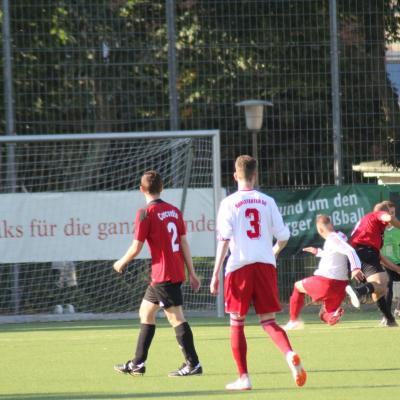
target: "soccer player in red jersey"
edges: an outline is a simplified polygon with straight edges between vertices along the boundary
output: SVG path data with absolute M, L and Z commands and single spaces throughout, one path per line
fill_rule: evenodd
M 230 314 L 230 328 L 231 348 L 239 373 L 239 379 L 224 386 L 228 390 L 248 390 L 252 389 L 247 366 L 247 343 L 244 331 L 245 319 L 251 303 L 253 304 L 262 328 L 285 356 L 297 386 L 304 386 L 306 379 L 306 373 L 302 366 L 299 356 L 293 350 L 286 333 L 275 321 L 275 313 L 281 310 L 278 293 L 276 266 L 276 257 L 285 246 L 289 238 L 290 233 L 282 218 L 274 199 L 254 188 L 257 176 L 257 160 L 250 156 L 242 155 L 236 159 L 234 177 L 238 185 L 238 191 L 225 198 L 220 205 L 217 221 L 218 242 L 215 263 L 210 288 L 211 294 L 219 294 L 219 274 L 229 247 L 230 253 L 226 266 L 224 283 L 225 311 Z M 273 247 L 274 236 L 277 240 Z
M 320 258 L 319 265 L 313 276 L 305 278 L 296 282 L 290 299 L 290 321 L 284 326 L 284 330 L 301 329 L 304 323 L 298 319 L 304 305 L 305 293 L 312 297 L 313 301 L 323 301 L 320 313 L 320 317 L 322 321 L 330 325 L 335 325 L 340 319 L 344 312 L 340 306 L 346 295 L 346 288 L 348 281 L 348 268 L 347 263 L 350 262 L 350 268 L 352 277 L 360 281 L 365 278 L 361 270 L 361 262 L 354 249 L 347 242 L 347 237 L 341 232 L 336 232 L 328 215 L 318 215 L 316 219 L 316 224 L 317 230 L 320 236 L 325 239 L 323 248 L 307 247 L 302 250 L 308 252 Z
M 192 331 L 184 316 L 182 307 L 183 301 L 181 286 L 185 279 L 185 272 L 184 267 L 186 266 L 191 287 L 196 293 L 200 287 L 200 281 L 195 273 L 188 243 L 186 237 L 186 230 L 181 211 L 177 208 L 161 199 L 160 194 L 163 188 L 162 177 L 154 171 L 148 171 L 141 177 L 140 190 L 146 199 L 147 207 L 138 211 L 136 215 L 134 239 L 124 256 L 114 263 L 114 270 L 121 274 L 128 263 L 134 259 L 140 252 L 145 241 L 149 244 L 152 259 L 151 276 L 151 281 L 146 291 L 139 310 L 141 325 L 134 358 L 123 364 L 116 365 L 114 369 L 122 373 L 133 375 L 143 375 L 145 371 L 145 364 L 150 346 L 155 333 L 157 312 L 162 308 L 169 322 L 175 330 L 176 338 L 185 358 L 184 364 L 179 368 L 168 375 L 173 377 L 197 375 L 202 374 L 202 368 L 195 349 Z
M 390 226 L 400 228 L 400 222 L 395 216 L 395 204 L 389 201 L 383 201 L 375 206 L 374 211 L 367 214 L 357 223 L 351 235 L 349 242 L 355 249 L 362 263 L 362 270 L 366 278 L 366 284 L 354 289 L 359 296 L 370 294 L 372 298 L 376 303 L 387 321 L 387 326 L 398 326 L 391 312 L 388 308 L 384 295 L 386 294 L 388 282 L 388 278 L 384 269 L 381 265 L 381 261 L 380 249 L 382 248 L 385 229 Z

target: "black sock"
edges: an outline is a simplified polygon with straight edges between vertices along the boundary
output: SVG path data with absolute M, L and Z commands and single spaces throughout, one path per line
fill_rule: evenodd
M 379 309 L 389 322 L 390 321 L 394 321 L 394 316 L 392 315 L 391 308 L 388 307 L 388 304 L 385 298 L 386 297 L 381 297 L 377 302 L 378 307 Z
M 385 294 L 385 298 L 387 305 L 388 309 L 391 310 L 392 306 L 393 298 L 393 277 L 394 271 L 388 270 L 389 269 L 385 270 L 388 272 L 389 278 L 386 295 Z
M 150 324 L 145 324 L 141 323 L 139 336 L 137 341 L 137 345 L 135 355 L 133 362 L 136 365 L 143 363 L 146 361 L 151 343 L 155 333 L 156 325 Z
M 192 331 L 188 323 L 185 322 L 175 327 L 176 338 L 181 348 L 184 355 L 186 361 L 192 366 L 196 366 L 199 362 L 199 360 L 195 349 L 193 335 Z
M 393 300 L 393 290 L 392 283 L 389 288 L 388 286 L 387 295 L 386 293 L 385 298 L 387 305 L 388 309 L 390 309 L 391 311 Z
M 373 284 L 371 283 L 367 283 L 363 285 L 354 289 L 358 296 L 364 296 L 362 295 L 372 294 L 374 291 L 375 290 Z

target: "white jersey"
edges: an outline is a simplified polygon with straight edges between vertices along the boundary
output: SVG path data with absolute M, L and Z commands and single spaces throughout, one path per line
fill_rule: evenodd
M 226 267 L 226 274 L 242 267 L 256 262 L 267 263 L 276 266 L 276 260 L 272 250 L 273 242 L 273 237 L 279 240 L 288 240 L 290 235 L 289 229 L 284 223 L 281 215 L 273 198 L 256 190 L 239 190 L 222 200 L 219 210 L 217 220 L 217 231 L 219 240 L 229 240 L 230 255 Z
M 318 248 L 316 256 L 321 258 L 317 269 L 314 273 L 314 275 L 324 276 L 331 279 L 342 280 L 348 280 L 348 276 L 347 259 L 350 263 L 350 269 L 352 270 L 361 268 L 361 262 L 354 249 L 348 244 L 346 235 L 341 232 L 331 232 L 325 241 L 323 249 Z

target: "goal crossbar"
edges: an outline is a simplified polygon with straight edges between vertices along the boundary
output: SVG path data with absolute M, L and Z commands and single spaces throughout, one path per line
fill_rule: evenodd
M 185 131 L 160 131 L 138 132 L 89 133 L 65 134 L 45 134 L 23 135 L 0 135 L 0 143 L 12 143 L 35 142 L 75 141 L 79 141 L 83 140 L 88 141 L 115 140 L 138 139 L 167 139 L 205 137 L 211 137 L 219 143 L 219 130 L 189 130 Z

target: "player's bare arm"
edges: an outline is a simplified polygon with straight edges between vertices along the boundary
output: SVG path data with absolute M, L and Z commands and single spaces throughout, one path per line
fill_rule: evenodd
M 391 216 L 391 220 L 390 221 L 391 225 L 397 228 L 400 228 L 400 222 L 395 216 Z
M 133 260 L 140 252 L 142 248 L 144 243 L 135 239 L 124 255 L 118 260 L 114 263 L 113 267 L 116 272 L 121 273 L 123 272 L 129 262 Z
M 187 269 L 190 285 L 193 291 L 196 292 L 200 289 L 201 283 L 200 279 L 198 277 L 195 272 L 194 268 L 191 254 L 189 244 L 187 240 L 186 235 L 182 235 L 181 238 L 181 246 L 186 268 Z
M 276 258 L 283 249 L 284 249 L 288 242 L 287 240 L 277 240 L 273 247 L 273 253 Z
M 380 255 L 380 260 L 383 265 L 387 268 L 399 274 L 400 274 L 400 266 L 399 266 L 394 263 L 389 259 L 383 255 L 381 253 Z
M 384 222 L 388 222 L 393 226 L 397 228 L 400 228 L 400 221 L 395 217 L 396 216 L 386 212 L 379 216 L 379 219 Z
M 317 255 L 318 251 L 319 250 L 315 247 L 309 246 L 310 247 L 306 247 L 302 249 L 305 253 L 306 252 L 313 254 L 315 256 Z
M 351 271 L 351 279 L 354 279 L 359 282 L 364 282 L 366 278 L 365 277 L 365 276 L 361 270 L 362 269 L 355 269 Z
M 210 290 L 211 294 L 216 295 L 218 294 L 219 290 L 219 277 L 220 271 L 228 251 L 229 245 L 229 240 L 219 240 L 217 246 L 216 257 L 215 259 L 214 268 L 210 285 Z

